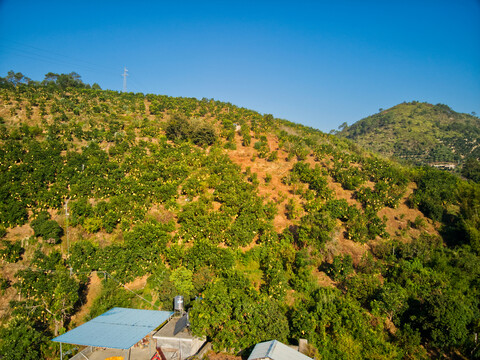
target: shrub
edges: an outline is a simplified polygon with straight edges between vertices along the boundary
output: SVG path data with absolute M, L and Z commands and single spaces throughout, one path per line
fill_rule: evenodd
M 191 140 L 194 144 L 202 146 L 211 145 L 217 140 L 217 136 L 212 125 L 206 122 L 199 120 L 188 120 L 184 115 L 175 114 L 168 122 L 165 130 L 167 139 L 174 141 L 180 141 Z
M 99 231 L 102 227 L 102 220 L 98 218 L 94 217 L 95 218 L 89 218 L 84 221 L 84 226 L 85 230 L 89 233 L 95 233 Z
M 167 123 L 165 131 L 167 139 L 174 141 L 188 139 L 191 133 L 191 127 L 190 123 L 186 117 L 178 114 L 174 114 Z
M 7 240 L 2 240 L 2 244 L 4 248 L 0 250 L 0 259 L 1 259 L 9 263 L 15 263 L 20 260 L 25 250 L 21 245 L 20 241 L 13 242 L 5 241 Z
M 276 161 L 278 159 L 278 155 L 277 151 L 272 151 L 268 157 L 267 160 L 271 162 Z
M 217 136 L 213 127 L 213 126 L 208 123 L 204 122 L 197 121 L 192 123 L 192 129 L 190 137 L 194 144 L 202 146 L 212 145 L 216 140 Z
M 31 226 L 33 229 L 36 237 L 42 237 L 45 241 L 55 243 L 55 244 L 60 242 L 61 236 L 63 236 L 63 230 L 58 224 L 55 220 L 50 220 L 50 215 L 47 211 L 42 211 L 37 217 L 36 219 L 31 222 Z
M 337 281 L 341 281 L 346 279 L 353 271 L 353 263 L 352 258 L 349 254 L 344 256 L 335 256 L 332 263 L 329 267 L 327 273 L 333 280 Z

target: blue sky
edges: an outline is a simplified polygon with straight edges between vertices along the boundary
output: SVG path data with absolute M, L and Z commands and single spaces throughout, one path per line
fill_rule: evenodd
M 121 90 L 123 85 L 122 71 L 125 65 L 129 72 L 127 83 L 128 91 L 190 97 L 217 99 L 310 126 L 327 132 L 345 122 L 350 124 L 383 108 L 413 100 L 447 104 L 456 111 L 480 114 L 480 0 L 394 1 L 225 1 L 56 1 L 0 0 L 0 76 L 5 76 L 10 69 L 41 81 L 47 72 L 68 73 L 75 70 L 86 83 L 98 82 L 103 89 Z

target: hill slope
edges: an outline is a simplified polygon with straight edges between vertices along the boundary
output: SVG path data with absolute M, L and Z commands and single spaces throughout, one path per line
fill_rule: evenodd
M 262 340 L 307 338 L 318 355 L 327 358 L 420 358 L 476 352 L 473 335 L 478 328 L 479 222 L 480 188 L 436 169 L 410 169 L 382 159 L 345 140 L 299 125 L 211 99 L 181 98 L 53 86 L 4 84 L 0 89 L 0 206 L 2 319 L 0 354 L 14 353 L 37 358 L 58 358 L 58 348 L 47 339 L 114 306 L 127 306 L 171 309 L 173 296 L 183 294 L 191 312 L 192 331 L 207 336 L 216 349 L 243 350 Z M 123 289 L 122 283 L 142 297 Z
M 361 120 L 339 132 L 340 136 L 353 140 L 361 146 L 387 156 L 393 156 L 399 159 L 405 159 L 417 164 L 449 163 L 456 164 L 461 163 L 466 157 L 480 158 L 480 119 L 475 116 L 455 112 L 447 106 L 442 104 L 433 105 L 426 103 L 413 102 L 409 103 L 403 103 Z

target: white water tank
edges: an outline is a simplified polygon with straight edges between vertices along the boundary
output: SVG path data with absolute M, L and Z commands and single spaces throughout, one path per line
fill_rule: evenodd
M 183 296 L 177 295 L 179 296 L 175 296 L 174 301 L 174 311 L 178 311 L 182 313 L 183 313 L 184 309 L 184 300 Z

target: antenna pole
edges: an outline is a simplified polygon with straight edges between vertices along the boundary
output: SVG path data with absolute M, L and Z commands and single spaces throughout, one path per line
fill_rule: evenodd
M 128 71 L 126 67 L 124 67 L 124 72 L 121 76 L 124 78 L 123 81 L 123 92 L 126 92 L 127 90 L 127 78 L 128 74 L 127 73 Z
M 69 217 L 68 208 L 68 203 L 70 199 L 66 199 L 65 204 L 65 208 L 66 226 L 66 232 L 67 250 L 67 256 L 69 256 L 69 246 L 70 248 L 68 233 L 68 215 Z

